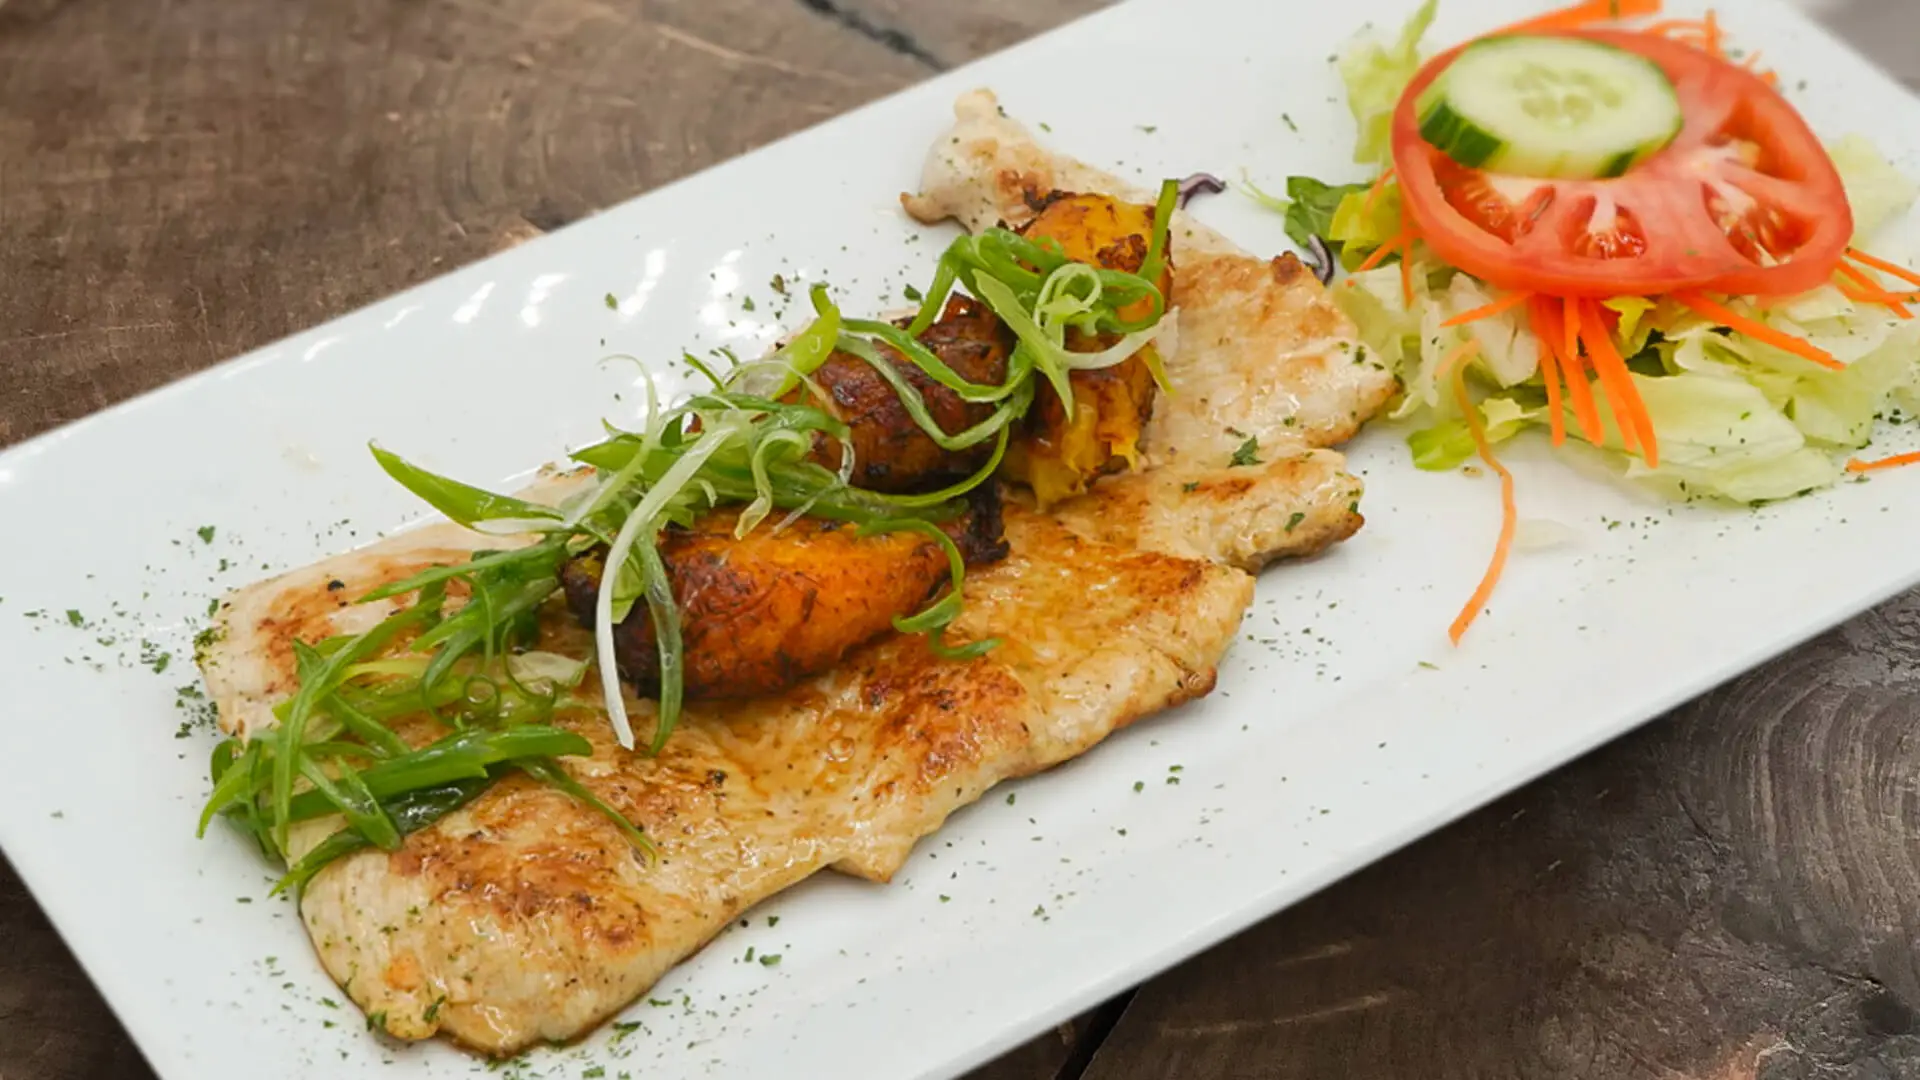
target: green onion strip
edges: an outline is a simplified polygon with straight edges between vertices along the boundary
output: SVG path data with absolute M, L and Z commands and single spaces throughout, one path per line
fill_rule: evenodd
M 613 629 L 625 616 L 625 610 L 615 617 L 615 592 L 620 573 L 644 533 L 647 550 L 653 552 L 653 563 L 659 559 L 655 541 L 668 500 L 676 496 L 692 481 L 703 463 L 735 436 L 737 429 L 723 428 L 698 437 L 696 444 L 669 469 L 628 516 L 609 548 L 596 599 L 595 640 L 605 702 L 616 737 L 624 749 L 634 749 L 634 737 L 621 690 L 615 657 Z M 682 660 L 679 654 L 679 617 L 669 591 L 665 603 L 656 602 L 656 586 L 649 582 L 646 592 L 660 650 L 662 694 L 658 715 L 656 743 L 662 742 L 677 718 Z

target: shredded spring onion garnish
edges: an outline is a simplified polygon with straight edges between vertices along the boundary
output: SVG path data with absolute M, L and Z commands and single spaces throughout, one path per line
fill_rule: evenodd
M 965 513 L 964 496 L 993 477 L 1043 378 L 1072 410 L 1071 372 L 1120 364 L 1159 337 L 1167 304 L 1158 287 L 1178 185 L 1167 180 L 1159 195 L 1146 260 L 1137 274 L 1074 263 L 1054 244 L 994 228 L 953 241 L 909 326 L 845 318 L 820 284 L 810 291 L 815 318 L 770 357 L 719 372 L 689 357 L 713 386 L 664 408 L 649 377 L 643 428 L 632 432 L 608 426 L 608 438 L 570 455 L 595 470 L 595 481 L 556 508 L 488 492 L 419 468 L 376 446 L 371 451 L 386 473 L 452 521 L 485 534 L 526 538 L 520 546 L 476 552 L 468 563 L 431 568 L 368 593 L 361 602 L 414 599 L 362 633 L 295 645 L 299 690 L 274 710 L 279 727 L 252 740 L 229 739 L 216 747 L 201 832 L 217 814 L 234 818 L 289 869 L 275 889 L 300 888 L 331 860 L 369 846 L 391 850 L 513 771 L 525 773 L 604 815 L 645 856 L 652 846 L 628 818 L 577 782 L 555 759 L 591 753 L 589 740 L 555 723 L 558 714 L 603 704 L 622 747 L 637 745 L 614 655 L 614 629 L 644 602 L 659 648 L 659 689 L 648 752 L 659 753 L 678 721 L 685 688 L 681 618 L 658 542 L 663 532 L 718 506 L 740 506 L 737 535 L 759 527 L 781 528 L 804 515 L 851 522 L 865 535 L 910 529 L 940 544 L 951 565 L 951 587 L 920 612 L 893 620 L 899 632 L 926 634 L 936 655 L 975 657 L 998 644 L 990 640 L 949 647 L 942 635 L 961 612 L 965 561 L 941 525 Z M 939 491 L 891 495 L 855 487 L 850 432 L 810 378 L 836 351 L 865 361 L 890 384 L 921 431 L 950 451 L 992 442 L 990 459 L 972 475 Z M 562 569 L 574 556 L 605 547 L 593 624 L 601 701 L 575 695 L 586 665 L 535 649 L 540 612 L 560 590 Z M 1002 382 L 967 381 L 917 339 L 961 286 L 990 308 L 1017 337 Z M 995 406 L 986 419 L 960 432 L 944 431 L 881 344 L 966 402 Z M 295 860 L 290 830 L 300 822 L 338 816 L 343 826 Z M 422 746 L 405 739 L 394 724 L 425 717 L 447 732 Z M 839 442 L 843 459 L 832 469 L 810 456 L 822 438 Z

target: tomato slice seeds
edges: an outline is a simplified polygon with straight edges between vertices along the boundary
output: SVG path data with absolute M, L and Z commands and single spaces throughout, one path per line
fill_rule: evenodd
M 1402 96 L 1393 121 L 1393 165 L 1410 223 L 1439 259 L 1500 288 L 1592 299 L 1702 291 L 1758 296 L 1803 293 L 1832 279 L 1852 234 L 1852 217 L 1839 176 L 1821 144 L 1799 115 L 1759 74 L 1687 43 L 1648 33 L 1613 30 L 1566 30 L 1560 34 L 1582 37 L 1636 53 L 1658 65 L 1672 82 L 1682 108 L 1683 128 L 1669 145 L 1619 178 L 1564 180 L 1498 174 L 1459 165 L 1420 136 L 1416 101 L 1465 46 L 1440 54 L 1424 65 Z

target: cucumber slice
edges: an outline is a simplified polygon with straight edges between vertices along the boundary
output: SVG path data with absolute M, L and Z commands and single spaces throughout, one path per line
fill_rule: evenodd
M 1666 146 L 1681 129 L 1683 118 L 1673 85 L 1656 63 L 1629 51 L 1581 37 L 1509 35 L 1482 39 L 1463 50 L 1416 102 L 1422 137 L 1461 164 L 1494 172 L 1558 179 L 1588 179 L 1618 176 Z

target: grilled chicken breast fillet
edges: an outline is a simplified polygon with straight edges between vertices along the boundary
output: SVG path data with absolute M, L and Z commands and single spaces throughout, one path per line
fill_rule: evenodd
M 1002 646 L 969 662 L 938 661 L 920 638 L 888 634 L 855 649 L 836 667 L 781 693 L 740 702 L 693 702 L 658 759 L 619 750 L 596 707 L 560 717 L 595 743 L 593 756 L 563 763 L 582 783 L 648 830 L 662 856 L 645 865 L 609 823 L 553 789 L 511 779 L 389 852 L 362 851 L 325 868 L 302 895 L 301 914 L 327 970 L 393 1036 L 418 1039 L 440 1032 L 492 1054 L 576 1036 L 621 1008 L 750 905 L 824 867 L 884 882 L 917 841 L 997 782 L 1071 758 L 1133 720 L 1205 693 L 1252 597 L 1252 578 L 1236 568 L 1317 550 L 1357 528 L 1359 485 L 1330 446 L 1385 402 L 1391 381 L 1336 353 L 1351 333 L 1298 264 L 1254 260 L 1183 216 L 1177 220 L 1181 344 L 1166 357 L 1175 394 L 1162 397 L 1145 434 L 1144 470 L 1103 479 L 1046 515 L 1015 504 L 1005 510 L 1006 558 L 969 574 L 957 640 L 1002 636 Z M 223 605 L 201 665 L 227 731 L 258 733 L 273 723 L 271 707 L 295 689 L 291 643 L 363 628 L 393 606 L 349 602 L 374 586 L 501 542 L 445 524 L 417 530 L 242 590 Z M 1093 191 L 1140 199 L 1112 177 L 1044 151 L 979 93 L 962 98 L 956 131 L 939 139 L 915 213 L 980 225 L 1019 220 L 1027 202 L 1006 192 Z M 586 634 L 556 601 L 545 618 L 546 647 L 587 655 Z M 331 826 L 317 821 L 297 831 L 295 856 Z M 557 480 L 526 497 L 557 499 Z M 1236 451 L 1253 437 L 1259 463 Z M 643 726 L 651 703 L 629 701 Z
M 1172 226 L 1177 342 L 1164 356 L 1171 392 L 1159 395 L 1141 441 L 1149 468 L 1179 467 L 1186 483 L 1202 483 L 1222 498 L 1239 485 L 1226 470 L 1235 453 L 1252 440 L 1252 455 L 1264 462 L 1293 459 L 1317 469 L 1344 467 L 1340 456 L 1312 454 L 1350 439 L 1397 391 L 1393 374 L 1361 349 L 1356 328 L 1332 302 L 1325 289 L 1291 253 L 1269 260 L 1255 257 L 1184 211 L 1176 211 Z M 1038 216 L 1057 192 L 1096 192 L 1143 204 L 1153 196 L 1109 173 L 1048 150 L 1026 126 L 1006 114 L 990 91 L 975 90 L 957 99 L 953 126 L 934 140 L 924 165 L 920 192 L 901 197 L 907 212 L 925 224 L 952 219 L 974 232 L 1000 223 L 1018 228 Z M 1360 520 L 1347 509 L 1360 484 L 1314 485 L 1319 497 L 1310 504 L 1259 506 L 1277 486 L 1255 485 L 1242 491 L 1238 519 L 1271 518 L 1276 525 L 1246 546 L 1246 564 L 1277 556 L 1308 554 L 1356 529 Z M 1137 507 L 1152 504 L 1151 489 L 1167 481 L 1112 476 L 1100 485 L 1135 488 L 1125 501 Z M 1134 520 L 1122 522 L 1118 535 L 1166 535 L 1178 526 Z M 1083 509 L 1067 516 L 1095 526 L 1097 516 Z M 1288 532 L 1284 526 L 1297 511 L 1308 519 Z
M 647 831 L 661 855 L 648 865 L 605 820 L 551 788 L 511 779 L 406 841 L 400 851 L 355 854 L 324 869 L 303 894 L 300 912 L 325 966 L 352 999 L 392 1035 L 415 1040 L 443 1032 L 481 1051 L 507 1055 L 539 1041 L 570 1039 L 614 1013 L 754 903 L 826 866 L 882 882 L 897 870 L 918 840 L 1000 780 L 1037 771 L 1082 752 L 1130 721 L 1207 692 L 1252 594 L 1252 578 L 1225 566 L 1083 540 L 1051 520 L 1016 508 L 1006 518 L 1007 558 L 969 575 L 956 641 L 1001 636 L 1000 648 L 967 663 L 935 660 L 921 637 L 892 635 L 854 651 L 836 669 L 783 693 L 744 702 L 691 702 L 659 758 L 620 750 L 598 707 L 557 717 L 595 743 L 591 759 L 561 759 L 568 772 Z M 271 722 L 270 702 L 294 683 L 289 638 L 321 639 L 362 614 L 338 600 L 446 558 L 448 535 L 424 529 L 248 589 L 222 612 L 220 637 L 201 660 L 226 724 Z M 557 604 L 549 611 L 540 647 L 580 656 L 591 652 L 587 633 Z M 333 823 L 313 823 L 295 832 L 294 856 L 325 836 Z M 652 702 L 628 700 L 638 727 L 647 727 Z

